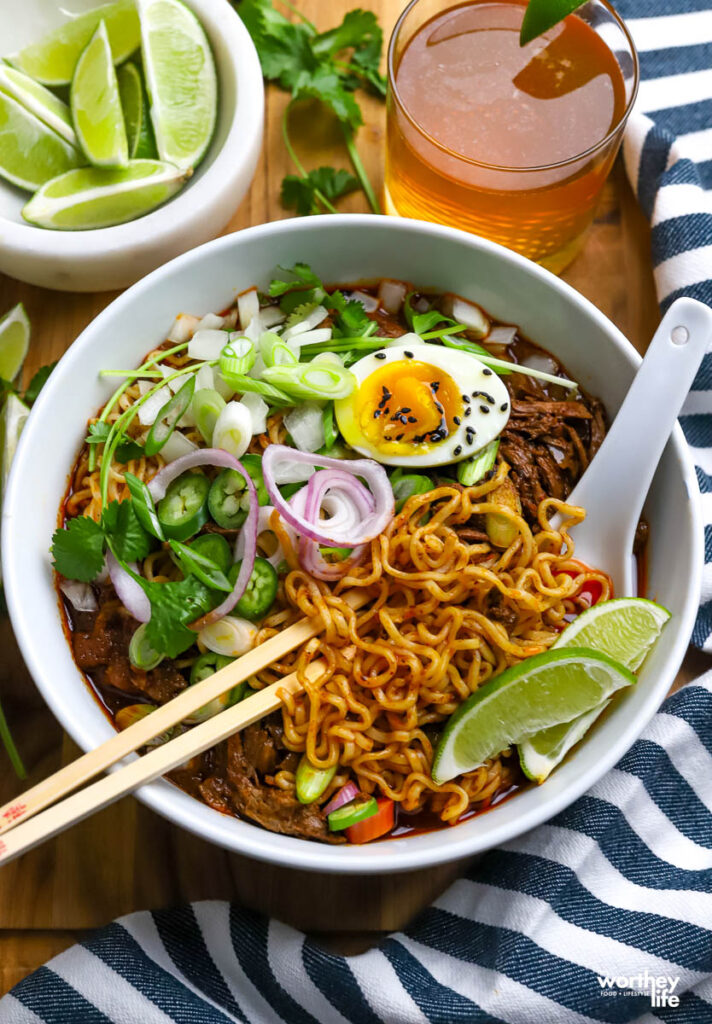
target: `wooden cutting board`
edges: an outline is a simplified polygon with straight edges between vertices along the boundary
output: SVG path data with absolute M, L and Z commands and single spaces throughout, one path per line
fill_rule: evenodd
M 82 934 L 132 910 L 163 907 L 201 898 L 236 900 L 309 931 L 345 953 L 363 949 L 385 932 L 403 925 L 462 871 L 462 864 L 379 878 L 325 877 L 269 866 L 230 854 L 176 828 L 129 797 L 0 871 L 0 994 L 41 963 L 73 942 Z M 657 324 L 658 314 L 649 256 L 649 231 L 618 163 L 607 186 L 600 211 L 585 248 L 564 278 L 592 301 L 643 351 Z M 29 784 L 38 781 L 79 753 L 49 713 L 24 667 L 6 619 L 0 623 L 0 696 L 30 773 Z M 49 292 L 0 276 L 0 312 L 22 300 L 32 321 L 33 340 L 25 371 L 27 379 L 41 365 L 57 359 L 115 294 L 78 295 Z M 280 120 L 286 101 L 284 92 L 268 89 L 265 146 L 252 188 L 226 230 L 230 232 L 290 215 L 278 204 L 281 177 L 293 171 L 281 140 Z M 347 166 L 338 128 L 315 104 L 308 103 L 295 113 L 293 134 L 307 168 L 328 164 Z M 367 125 L 359 133 L 358 146 L 374 183 L 381 184 L 385 109 L 377 100 L 363 98 Z M 321 27 L 331 27 L 355 4 L 353 0 L 300 0 L 300 8 Z M 377 11 L 387 37 L 402 7 L 400 0 L 378 0 L 360 5 Z M 0 805 L 21 790 L 0 751 Z M 706 668 L 703 656 L 691 652 L 677 685 Z M 360 193 L 341 204 L 347 212 L 367 209 Z

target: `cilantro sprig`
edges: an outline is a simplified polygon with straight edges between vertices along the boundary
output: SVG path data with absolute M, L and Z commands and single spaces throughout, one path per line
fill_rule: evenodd
M 271 0 L 241 0 L 237 9 L 256 46 L 264 77 L 292 94 L 292 98 L 283 115 L 282 130 L 286 148 L 299 174 L 286 176 L 282 184 L 281 198 L 284 205 L 295 208 L 300 215 L 326 211 L 337 212 L 333 202 L 360 184 L 374 213 L 381 213 L 380 206 L 355 144 L 355 136 L 363 121 L 362 111 L 353 93 L 360 88 L 382 97 L 386 94 L 386 80 L 379 70 L 383 41 L 382 30 L 374 13 L 360 9 L 349 11 L 339 26 L 322 32 L 287 0 L 281 1 L 299 20 L 292 21 L 277 10 Z M 338 118 L 356 178 L 346 172 L 327 167 L 307 172 L 295 151 L 289 133 L 289 117 L 295 103 L 305 98 L 316 98 Z

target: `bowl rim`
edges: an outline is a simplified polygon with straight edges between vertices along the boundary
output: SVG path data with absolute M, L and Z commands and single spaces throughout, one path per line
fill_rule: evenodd
M 481 834 L 469 835 L 464 829 L 460 840 L 450 832 L 448 843 L 421 850 L 415 837 L 356 847 L 336 847 L 272 833 L 248 822 L 219 814 L 163 779 L 144 786 L 134 794 L 148 806 L 179 826 L 232 852 L 287 867 L 341 874 L 390 873 L 424 868 L 470 857 L 514 838 L 553 817 L 593 786 L 628 750 L 662 702 L 687 649 L 696 614 L 702 579 L 703 555 L 702 519 L 694 464 L 679 423 L 670 440 L 690 500 L 684 530 L 689 531 L 693 560 L 687 599 L 667 661 L 667 669 L 650 685 L 643 705 L 593 765 L 570 782 L 566 789 L 508 822 L 495 823 Z M 491 254 L 502 263 L 519 267 L 571 301 L 596 324 L 634 369 L 643 360 L 617 327 L 588 300 L 550 272 L 498 244 L 458 230 L 432 223 L 366 214 L 338 214 L 303 220 L 295 218 L 256 226 L 218 238 L 181 255 L 144 277 L 111 302 L 84 330 L 59 361 L 57 372 L 42 392 L 21 436 L 9 480 L 2 518 L 2 550 L 7 602 L 13 629 L 30 674 L 56 718 L 84 751 L 96 746 L 96 731 L 76 723 L 67 701 L 52 686 L 21 601 L 22 581 L 15 563 L 13 538 L 13 508 L 22 509 L 19 468 L 43 417 L 34 413 L 50 404 L 62 378 L 80 370 L 83 349 L 101 332 L 105 323 L 142 300 L 144 294 L 182 268 L 201 261 L 205 255 L 241 247 L 244 241 L 299 232 L 303 225 L 323 221 L 334 231 L 348 231 L 350 225 L 391 227 L 408 235 L 438 237 L 466 244 L 475 250 Z M 232 831 L 226 821 L 248 826 L 248 830 Z
M 208 148 L 205 167 L 199 165 L 197 179 L 155 210 L 131 221 L 105 228 L 76 231 L 64 231 L 41 228 L 0 215 L 3 249 L 7 252 L 18 251 L 24 256 L 58 259 L 78 257 L 87 258 L 138 246 L 143 242 L 153 243 L 165 234 L 172 234 L 181 219 L 198 216 L 202 209 L 212 204 L 230 177 L 225 175 L 225 168 L 246 159 L 263 130 L 264 86 L 258 55 L 247 29 L 235 10 L 223 0 L 186 0 L 187 5 L 200 20 L 207 19 L 219 26 L 226 59 L 221 65 L 211 41 L 219 82 L 228 75 L 233 79 L 236 100 L 225 140 L 212 157 Z

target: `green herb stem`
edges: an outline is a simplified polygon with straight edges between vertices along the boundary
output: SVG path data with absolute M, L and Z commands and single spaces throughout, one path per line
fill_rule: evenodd
M 372 210 L 376 214 L 381 214 L 382 212 L 380 205 L 374 191 L 370 180 L 362 162 L 355 144 L 353 131 L 348 124 L 343 121 L 341 125 L 351 162 Z
M 296 101 L 292 99 L 285 108 L 282 118 L 282 134 L 286 149 L 301 178 L 307 179 L 308 175 L 304 167 L 294 149 L 289 135 L 288 122 L 290 113 Z M 325 197 L 321 190 L 314 188 L 314 195 L 327 211 L 331 213 L 338 213 L 337 208 Z
M 27 772 L 21 757 L 13 739 L 1 703 L 0 705 L 0 738 L 7 753 L 9 759 L 15 772 L 19 779 L 24 780 L 27 776 Z
M 312 31 L 314 35 L 318 35 L 318 30 L 314 24 L 293 4 L 288 0 L 281 0 L 282 4 L 293 13 Z

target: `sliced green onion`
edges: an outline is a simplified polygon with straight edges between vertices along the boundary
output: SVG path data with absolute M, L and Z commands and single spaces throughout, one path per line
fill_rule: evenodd
M 158 453 L 176 428 L 178 422 L 186 412 L 191 403 L 195 388 L 195 375 L 191 374 L 182 386 L 166 403 L 159 412 L 151 428 L 145 444 L 145 452 L 147 457 L 152 457 Z
M 451 334 L 457 333 L 468 330 L 467 326 L 460 324 L 456 324 L 453 322 L 451 326 L 435 330 L 430 330 L 423 333 L 417 332 L 423 340 L 431 340 L 443 338 Z M 448 319 L 443 317 L 442 317 L 439 319 Z
M 202 388 L 195 392 L 192 402 L 192 410 L 198 429 L 207 445 L 211 445 L 215 425 L 220 414 L 226 405 L 225 399 L 214 389 Z
M 276 366 L 263 370 L 263 378 L 298 399 L 332 399 L 345 398 L 353 392 L 358 382 L 352 373 L 344 368 L 322 363 L 316 365 L 307 363 L 291 367 Z
M 262 395 L 274 406 L 281 407 L 295 405 L 292 397 L 284 391 L 263 380 L 259 380 L 242 374 L 227 374 L 221 371 L 221 375 L 226 382 L 234 391 L 242 393 L 254 393 Z
M 142 671 L 150 671 L 163 661 L 164 655 L 156 651 L 151 645 L 146 636 L 147 623 L 143 623 L 134 631 L 129 644 L 129 660 L 132 665 Z
M 401 470 L 397 470 L 391 475 L 390 480 L 395 500 L 395 509 L 396 513 L 400 512 L 408 499 L 413 496 L 427 493 L 433 489 L 433 482 L 429 477 L 423 474 L 403 474 Z
M 187 545 L 175 540 L 169 540 L 170 545 L 185 575 L 194 575 L 210 588 L 230 593 L 233 588 L 225 574 L 214 560 L 202 554 Z
M 337 764 L 327 769 L 319 769 L 312 766 L 304 754 L 299 763 L 296 774 L 296 795 L 301 804 L 310 804 L 317 800 L 326 790 L 336 774 Z
M 154 501 L 146 484 L 129 472 L 125 472 L 124 478 L 132 498 L 133 508 L 140 523 L 151 535 L 161 541 L 166 539 L 158 517 Z
M 333 403 L 329 402 L 325 407 L 322 414 L 322 419 L 325 443 L 325 447 L 327 450 L 332 448 L 336 441 L 338 436 L 338 431 L 335 424 Z
M 255 347 L 251 340 L 245 337 L 237 337 L 229 342 L 222 350 L 219 360 L 219 370 L 224 375 L 247 374 L 255 363 L 256 355 Z
M 269 367 L 276 366 L 293 366 L 297 364 L 298 360 L 297 356 L 293 350 L 284 342 L 280 336 L 272 332 L 265 332 L 260 339 L 260 349 L 265 365 Z
M 458 464 L 457 469 L 457 479 L 464 486 L 472 486 L 478 483 L 494 466 L 499 446 L 499 440 L 495 439 L 474 455 Z
M 348 338 L 337 337 L 327 342 L 307 343 L 302 346 L 303 354 L 313 355 L 319 352 L 338 352 L 343 351 L 348 352 L 361 350 L 366 351 L 376 351 L 394 339 L 382 337 L 373 338 L 364 336 Z
M 341 831 L 369 818 L 378 812 L 378 803 L 374 797 L 360 797 L 331 812 L 328 816 L 328 823 L 330 831 Z

